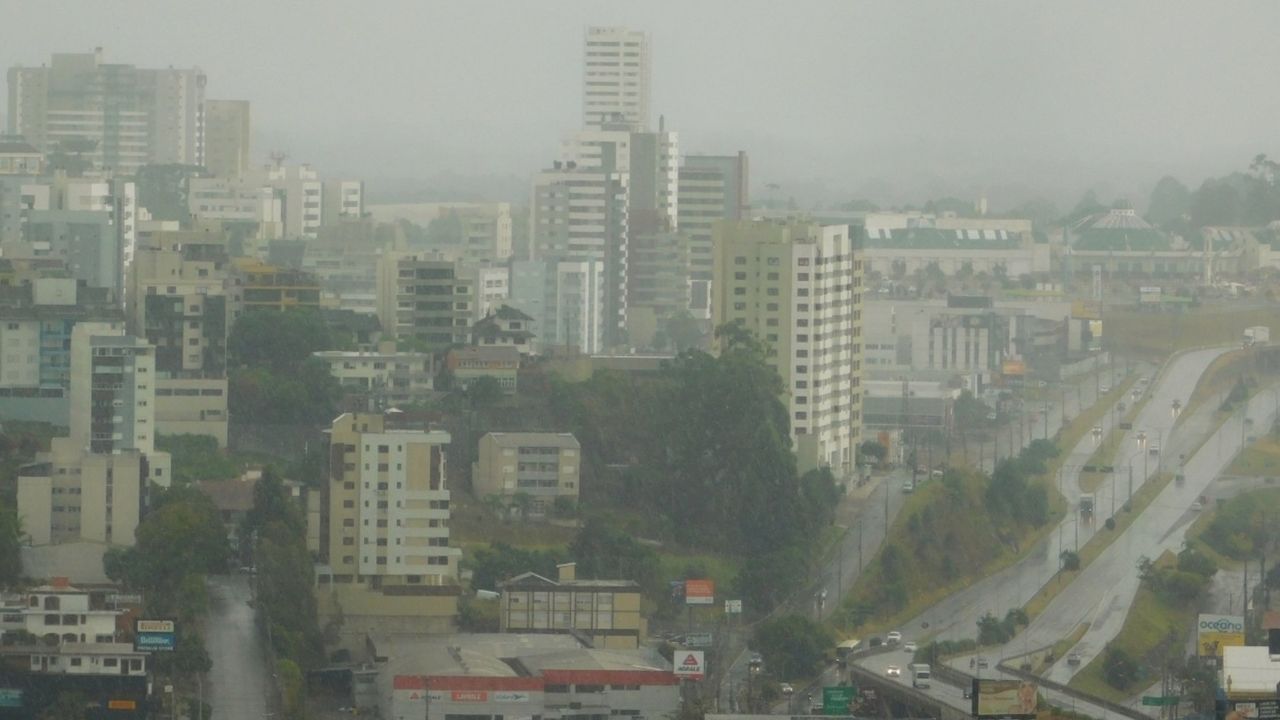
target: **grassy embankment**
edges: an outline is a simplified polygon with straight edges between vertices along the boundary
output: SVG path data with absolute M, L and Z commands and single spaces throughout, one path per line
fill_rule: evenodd
M 1240 309 L 1198 309 L 1177 313 L 1154 313 L 1115 309 L 1106 310 L 1105 329 L 1108 348 L 1120 354 L 1162 359 L 1178 350 L 1213 345 L 1238 344 L 1246 327 L 1261 325 L 1270 326 L 1276 321 L 1274 309 L 1259 307 Z

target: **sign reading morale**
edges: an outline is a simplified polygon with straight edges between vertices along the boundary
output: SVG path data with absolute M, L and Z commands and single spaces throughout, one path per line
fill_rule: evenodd
M 134 647 L 135 651 L 173 651 L 176 646 L 176 623 L 172 620 L 144 619 L 137 619 L 135 626 Z
M 1199 614 L 1197 626 L 1197 642 L 1198 654 L 1202 657 L 1222 657 L 1226 646 L 1243 646 L 1245 642 L 1243 616 L 1231 615 Z
M 674 673 L 678 677 L 694 679 L 701 679 L 705 674 L 705 660 L 703 651 L 690 651 L 678 650 L 675 656 L 676 663 Z
M 974 679 L 972 691 L 972 714 L 976 717 L 1023 718 L 1033 718 L 1036 714 L 1038 687 L 1034 682 L 1015 680 Z

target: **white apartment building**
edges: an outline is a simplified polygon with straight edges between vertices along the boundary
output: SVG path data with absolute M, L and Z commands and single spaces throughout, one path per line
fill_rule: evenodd
M 554 169 L 541 172 L 534 179 L 531 220 L 532 256 L 537 261 L 600 262 L 604 287 L 603 332 L 599 342 L 606 346 L 614 344 L 621 338 L 626 319 L 626 302 L 628 211 L 627 174 L 593 169 L 581 169 L 557 163 Z M 519 308 L 540 317 L 519 302 L 512 302 Z M 539 327 L 549 327 L 540 321 Z
M 24 631 L 54 646 L 66 643 L 89 644 L 108 644 L 116 641 L 116 622 L 121 611 L 94 602 L 90 593 L 72 586 L 63 578 L 54 578 L 50 584 L 37 586 L 29 590 L 15 602 L 9 599 L 0 611 L 0 629 L 5 633 Z
M 650 89 L 651 67 L 649 40 L 647 33 L 620 27 L 589 27 L 584 36 L 583 127 L 592 127 L 615 120 L 618 115 L 637 130 L 646 130 L 650 117 Z
M 354 180 L 331 180 L 323 182 L 322 224 L 335 224 L 344 219 L 357 219 L 363 216 L 364 210 L 364 187 L 363 182 Z
M 365 411 L 379 411 L 405 404 L 422 402 L 430 396 L 433 388 L 433 354 L 414 352 L 396 352 L 393 348 L 385 351 L 319 351 L 312 355 L 326 363 L 331 374 L 347 393 L 367 397 Z
M 475 319 L 478 321 L 509 302 L 510 294 L 510 267 L 505 266 L 476 267 L 473 271 L 476 275 L 475 290 L 476 295 L 475 312 Z
M 317 172 L 310 165 L 292 166 L 282 165 L 270 166 L 248 173 L 247 177 L 258 187 L 271 187 L 280 201 L 284 239 L 315 238 L 323 221 L 323 184 Z
M 758 221 L 717 224 L 715 232 L 713 324 L 740 322 L 767 345 L 770 363 L 778 370 L 786 388 L 792 435 L 801 470 L 828 465 L 838 477 L 847 477 L 854 471 L 856 448 L 861 438 L 862 282 L 862 259 L 847 225 L 824 226 L 796 221 Z
M 99 169 L 130 176 L 145 164 L 204 164 L 204 98 L 206 77 L 200 69 L 143 69 L 130 65 L 104 63 L 101 47 L 90 53 L 53 54 L 50 64 L 37 67 L 11 67 L 8 72 L 8 129 L 44 152 L 84 145 L 83 156 Z
M 533 317 L 538 345 L 541 349 L 559 348 L 589 354 L 601 352 L 605 346 L 605 296 L 604 263 L 598 260 L 554 261 L 518 261 L 512 264 L 510 305 Z
M 565 166 L 619 173 L 627 176 L 629 229 L 631 233 L 676 230 L 678 223 L 678 192 L 679 156 L 678 133 L 666 131 L 660 119 L 659 131 L 655 132 L 635 132 L 624 124 L 608 123 L 599 128 L 590 128 L 575 132 L 562 142 L 561 159 Z

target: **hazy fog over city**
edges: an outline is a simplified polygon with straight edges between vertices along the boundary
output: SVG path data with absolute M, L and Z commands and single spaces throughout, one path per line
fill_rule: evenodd
M 1091 185 L 1103 196 L 1125 195 L 1142 205 L 1156 179 L 1170 173 L 1189 184 L 1242 167 L 1256 153 L 1273 149 L 1280 96 L 1273 72 L 1280 64 L 1280 5 L 1268 2 L 955 2 L 871 3 L 849 2 L 430 2 L 267 2 L 229 0 L 193 14 L 185 5 L 165 2 L 40 3 L 8 1 L 6 23 L 39 30 L 7 33 L 0 54 L 4 66 L 39 63 L 50 51 L 87 52 L 102 44 L 113 62 L 145 64 L 158 57 L 177 67 L 201 67 L 217 96 L 250 98 L 255 106 L 255 154 L 281 149 L 297 160 L 368 178 L 371 195 L 404 188 L 387 180 L 427 180 L 449 174 L 483 179 L 474 186 L 522 199 L 528 174 L 556 155 L 556 139 L 575 122 L 579 108 L 580 50 L 576 42 L 586 25 L 626 25 L 652 33 L 653 107 L 680 133 L 686 152 L 726 153 L 750 147 L 755 177 L 805 201 L 832 202 L 863 196 L 883 204 L 987 192 L 995 209 L 1039 194 L 1067 206 Z

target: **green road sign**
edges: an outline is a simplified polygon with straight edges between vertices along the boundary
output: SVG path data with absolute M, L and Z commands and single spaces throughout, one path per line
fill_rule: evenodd
M 823 687 L 823 715 L 848 715 L 849 707 L 856 696 L 856 688 L 852 686 Z
M 1142 701 L 1142 706 L 1176 706 L 1180 701 L 1180 697 L 1176 696 L 1143 696 Z

